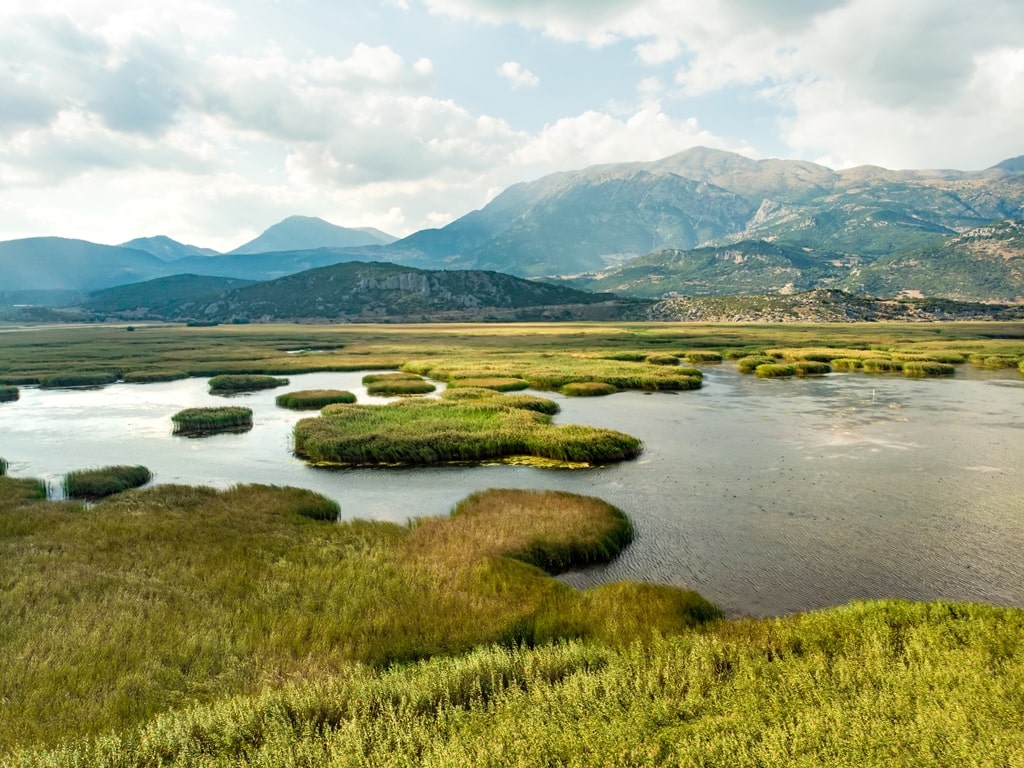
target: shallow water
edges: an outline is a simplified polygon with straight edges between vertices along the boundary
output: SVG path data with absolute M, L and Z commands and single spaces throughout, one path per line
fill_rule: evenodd
M 554 488 L 600 496 L 624 509 L 636 523 L 637 541 L 613 564 L 566 576 L 577 587 L 628 578 L 693 587 L 734 614 L 773 615 L 870 597 L 947 598 L 1024 606 L 1024 378 L 1015 372 L 960 372 L 954 379 L 922 380 L 851 374 L 792 380 L 758 380 L 727 365 L 708 367 L 703 390 L 676 394 L 623 393 L 606 398 L 570 399 L 544 392 L 564 407 L 558 420 L 612 427 L 641 437 L 646 450 L 638 460 L 604 468 L 569 471 L 503 465 L 420 469 L 314 469 L 291 455 L 291 425 L 309 415 L 275 407 L 274 396 L 286 390 L 332 388 L 353 390 L 362 402 L 386 402 L 366 396 L 359 372 L 292 375 L 289 387 L 229 398 L 208 395 L 205 379 L 142 385 L 121 384 L 93 390 L 22 390 L 19 402 L 0 405 L 0 455 L 11 461 L 11 475 L 47 478 L 58 492 L 60 477 L 68 470 L 127 463 L 149 466 L 157 483 L 228 485 L 253 482 L 310 487 L 340 502 L 344 516 L 402 521 L 415 516 L 443 514 L 470 491 L 493 487 Z M 229 403 L 254 408 L 253 431 L 194 439 L 171 435 L 170 415 L 183 408 Z

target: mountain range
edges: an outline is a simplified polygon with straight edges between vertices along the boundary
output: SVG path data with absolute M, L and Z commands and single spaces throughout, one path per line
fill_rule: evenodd
M 696 148 L 654 162 L 609 164 L 556 174 L 511 186 L 486 205 L 439 229 L 427 229 L 398 240 L 376 230 L 350 229 L 307 217 L 290 217 L 226 255 L 178 243 L 165 237 L 143 238 L 114 247 L 56 238 L 34 238 L 0 243 L 0 267 L 6 294 L 43 290 L 88 291 L 180 273 L 264 281 L 344 262 L 388 262 L 430 270 L 485 270 L 525 277 L 559 278 L 570 287 L 650 298 L 730 294 L 787 293 L 821 289 L 894 297 L 942 297 L 974 301 L 1024 302 L 1024 157 L 1011 158 L 983 171 L 931 170 L 894 171 L 872 166 L 838 170 L 799 160 L 754 160 L 729 152 Z

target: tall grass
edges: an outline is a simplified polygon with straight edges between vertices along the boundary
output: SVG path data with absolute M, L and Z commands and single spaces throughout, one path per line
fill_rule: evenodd
M 366 384 L 367 394 L 374 396 L 390 397 L 395 396 L 410 396 L 428 394 L 436 391 L 436 385 L 418 376 L 414 378 L 379 379 L 370 383 Z
M 353 393 L 343 390 L 321 390 L 304 390 L 285 393 L 274 398 L 277 406 L 297 410 L 317 410 L 327 405 L 334 404 L 350 404 L 356 402 L 356 397 Z
M 777 362 L 776 358 L 764 355 L 750 355 L 738 359 L 737 362 L 738 371 L 742 373 L 755 373 L 758 367 L 764 365 L 771 365 Z
M 174 381 L 184 379 L 190 377 L 186 371 L 169 369 L 151 369 L 149 370 L 132 371 L 126 372 L 123 376 L 123 381 L 127 383 L 153 383 Z
M 717 363 L 723 361 L 723 353 L 709 350 L 691 350 L 680 353 L 680 356 L 691 363 Z
M 247 431 L 253 427 L 252 409 L 246 407 L 232 406 L 210 407 L 189 408 L 178 412 L 171 417 L 175 434 L 186 435 L 198 435 L 226 431 Z
M 604 382 L 595 382 L 576 382 L 567 384 L 560 388 L 559 392 L 564 395 L 573 397 L 602 396 L 617 393 L 618 389 L 612 385 Z
M 454 388 L 465 387 L 491 389 L 500 392 L 508 392 L 526 389 L 530 386 L 527 381 L 519 378 L 490 376 L 492 377 L 476 377 L 452 378 L 448 380 L 448 388 Z
M 938 376 L 948 376 L 956 374 L 956 369 L 953 364 L 930 361 L 908 361 L 903 363 L 903 371 L 904 375 L 917 377 Z
M 863 371 L 869 373 L 885 373 L 902 372 L 904 363 L 887 358 L 881 358 L 871 357 L 863 360 L 862 367 Z
M 9 385 L 0 385 L 0 402 L 11 402 L 19 400 L 19 389 L 17 386 Z
M 69 472 L 63 477 L 62 486 L 66 497 L 93 500 L 102 498 L 131 489 L 143 486 L 152 479 L 152 473 L 144 466 L 115 465 L 94 469 Z
M 646 356 L 645 361 L 650 364 L 659 365 L 673 366 L 679 364 L 681 360 L 677 356 L 665 353 L 656 353 Z
M 534 401 L 502 397 L 462 400 L 445 399 L 404 401 L 384 406 L 357 405 L 327 406 L 319 417 L 300 421 L 294 431 L 296 454 L 312 462 L 348 465 L 426 465 L 452 462 L 497 460 L 525 456 L 582 464 L 604 464 L 633 458 L 641 452 L 641 444 L 637 439 L 615 431 L 581 426 L 554 426 L 548 415 L 539 411 Z
M 796 365 L 792 364 L 772 363 L 765 363 L 757 366 L 754 371 L 757 376 L 763 378 L 775 378 L 796 376 L 798 370 Z
M 209 379 L 208 384 L 211 393 L 220 394 L 227 394 L 262 390 L 284 386 L 289 383 L 289 379 L 265 375 L 221 374 Z
M 832 370 L 832 366 L 828 363 L 806 359 L 802 359 L 793 363 L 797 376 L 812 376 L 829 374 Z
M 9 466 L 9 462 L 4 458 L 0 456 L 0 477 L 6 476 Z
M 115 383 L 118 378 L 118 373 L 106 371 L 72 371 L 64 373 L 58 373 L 40 377 L 38 383 L 41 388 L 63 388 L 89 386 L 100 386 Z

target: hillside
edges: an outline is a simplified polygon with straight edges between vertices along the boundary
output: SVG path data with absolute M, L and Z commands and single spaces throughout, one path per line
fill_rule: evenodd
M 151 254 L 138 250 L 114 246 L 100 245 L 80 240 L 50 237 L 39 237 L 0 242 L 0 272 L 3 276 L 3 291 L 50 291 L 54 290 L 85 291 L 145 280 L 164 274 L 165 263 Z
M 137 238 L 121 244 L 121 247 L 131 248 L 149 253 L 165 261 L 174 261 L 191 256 L 199 256 L 206 257 L 218 255 L 216 250 L 181 243 L 166 236 L 160 236 Z
M 225 292 L 252 285 L 252 281 L 229 278 L 200 276 L 184 274 L 106 289 L 91 293 L 82 303 L 82 308 L 99 313 L 115 313 L 128 317 L 166 317 L 187 315 L 200 302 L 214 298 Z
M 230 254 L 249 254 L 279 251 L 290 251 L 323 248 L 343 248 L 387 244 L 397 239 L 374 228 L 348 228 L 335 225 L 316 217 L 292 216 L 270 227 L 256 238 L 231 251 Z
M 243 318 L 258 321 L 296 319 L 349 321 L 451 319 L 577 319 L 584 317 L 618 316 L 632 306 L 608 296 L 588 293 L 565 287 L 548 285 L 497 273 L 482 271 L 428 271 L 387 263 L 349 262 L 312 270 L 228 292 L 190 312 L 189 317 L 220 321 Z

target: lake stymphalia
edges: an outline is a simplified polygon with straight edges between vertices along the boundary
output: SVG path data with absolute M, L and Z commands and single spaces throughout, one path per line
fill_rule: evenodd
M 22 388 L 18 401 L 0 405 L 0 451 L 14 476 L 47 478 L 55 492 L 67 471 L 116 464 L 145 464 L 158 482 L 222 486 L 251 482 L 308 487 L 340 502 L 343 517 L 403 521 L 412 516 L 443 515 L 471 491 L 497 487 L 559 489 L 598 496 L 622 508 L 636 524 L 636 542 L 611 564 L 566 576 L 577 587 L 628 578 L 694 588 L 732 614 L 773 615 L 875 597 L 946 598 L 1024 607 L 1024 468 L 1024 380 L 1017 371 L 978 371 L 965 366 L 952 378 L 922 380 L 863 374 L 836 374 L 810 379 L 765 380 L 737 373 L 733 363 L 704 366 L 704 388 L 679 394 L 627 392 L 600 398 L 569 398 L 550 392 L 535 393 L 558 401 L 563 410 L 555 421 L 606 427 L 635 435 L 645 443 L 640 459 L 602 468 L 571 470 L 502 465 L 388 469 L 314 468 L 292 455 L 292 427 L 307 415 L 274 405 L 281 391 L 324 389 L 351 390 L 362 404 L 388 401 L 367 396 L 361 372 L 288 374 L 289 386 L 225 398 L 208 393 L 207 378 L 78 390 Z M 252 431 L 193 438 L 172 435 L 171 415 L 184 408 L 238 405 L 253 409 Z

